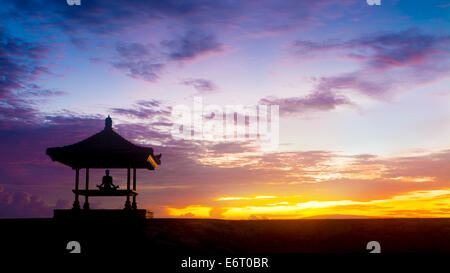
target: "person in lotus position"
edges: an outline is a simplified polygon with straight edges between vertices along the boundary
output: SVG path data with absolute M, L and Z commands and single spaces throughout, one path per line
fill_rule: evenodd
M 101 190 L 115 190 L 120 187 L 119 186 L 115 186 L 112 181 L 113 181 L 113 179 L 109 174 L 109 170 L 106 170 L 105 173 L 106 174 L 102 179 L 102 184 L 96 186 Z

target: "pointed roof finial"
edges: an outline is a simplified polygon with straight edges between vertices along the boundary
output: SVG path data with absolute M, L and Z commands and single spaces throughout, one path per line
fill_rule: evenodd
M 108 116 L 105 120 L 105 129 L 109 129 L 112 130 L 112 120 L 109 114 Z

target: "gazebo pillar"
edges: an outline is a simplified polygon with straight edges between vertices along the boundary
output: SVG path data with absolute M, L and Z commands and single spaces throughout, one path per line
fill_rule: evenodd
M 79 196 L 78 192 L 79 188 L 79 168 L 76 168 L 75 183 L 75 200 L 73 204 L 73 209 L 75 210 L 79 210 L 80 208 Z
M 87 192 L 89 188 L 89 168 L 86 168 L 86 180 L 85 184 L 86 190 Z M 85 201 L 83 207 L 83 209 L 88 210 L 90 208 L 89 205 L 88 198 L 88 194 L 86 194 L 85 197 Z
M 133 168 L 133 190 L 136 191 L 136 168 Z M 137 195 L 133 195 L 132 208 L 132 209 L 136 210 L 137 209 L 136 196 Z
M 130 210 L 131 208 L 130 196 L 128 193 L 126 197 L 125 207 L 124 209 L 126 210 Z M 127 170 L 127 190 L 129 193 L 130 189 L 130 167 L 128 167 Z

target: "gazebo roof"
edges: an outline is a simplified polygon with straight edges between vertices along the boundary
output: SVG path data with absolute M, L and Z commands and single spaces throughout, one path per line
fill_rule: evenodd
M 100 132 L 74 144 L 66 146 L 49 148 L 46 150 L 46 154 L 51 157 L 52 161 L 56 161 L 71 167 L 74 169 L 81 168 L 145 168 L 153 170 L 162 163 L 160 161 L 161 154 L 154 156 L 152 148 L 139 146 L 132 143 L 113 131 L 111 118 L 108 116 L 105 121 L 105 128 Z

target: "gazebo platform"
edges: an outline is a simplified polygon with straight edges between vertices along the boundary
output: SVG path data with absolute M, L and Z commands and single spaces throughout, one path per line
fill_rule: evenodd
M 53 212 L 53 219 L 60 220 L 76 219 L 85 220 L 90 220 L 88 219 L 97 220 L 122 219 L 148 219 L 153 218 L 153 213 L 151 210 L 141 209 L 132 210 L 114 209 L 94 209 L 84 210 L 62 209 L 55 209 Z
M 149 210 L 141 209 L 130 210 L 116 209 L 91 209 L 87 210 L 61 209 L 54 210 L 54 214 L 53 218 L 57 220 L 84 219 L 83 220 L 89 219 L 100 220 L 132 219 L 148 219 L 153 218 L 153 212 Z
M 76 194 L 78 194 L 82 196 L 135 196 L 138 194 L 137 191 L 133 190 L 71 190 Z

